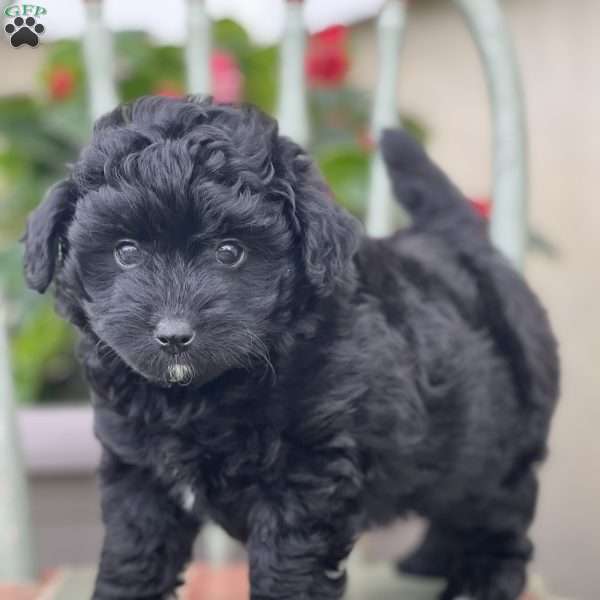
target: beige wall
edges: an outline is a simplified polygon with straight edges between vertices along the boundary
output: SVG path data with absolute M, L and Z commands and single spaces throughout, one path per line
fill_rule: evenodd
M 513 0 L 505 3 L 523 73 L 527 102 L 531 163 L 531 222 L 560 247 L 561 255 L 557 262 L 532 254 L 526 270 L 530 280 L 545 302 L 560 341 L 564 375 L 562 399 L 554 424 L 550 458 L 543 471 L 542 495 L 535 528 L 537 544 L 537 566 L 557 593 L 583 600 L 600 599 L 600 333 L 600 99 L 600 2 L 596 0 Z M 475 49 L 466 34 L 463 23 L 450 2 L 421 2 L 413 2 L 401 67 L 400 102 L 403 109 L 418 114 L 431 129 L 431 151 L 470 196 L 487 195 L 490 190 L 490 127 L 486 92 Z M 375 69 L 371 30 L 361 29 L 356 49 L 357 60 L 352 77 L 372 89 Z

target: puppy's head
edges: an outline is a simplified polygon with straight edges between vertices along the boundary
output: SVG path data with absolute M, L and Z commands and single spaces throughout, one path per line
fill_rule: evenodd
M 66 314 L 145 378 L 155 382 L 182 384 L 207 382 L 232 368 L 252 368 L 259 360 L 268 363 L 268 354 L 309 299 L 330 295 L 348 270 L 358 240 L 356 222 L 330 199 L 327 189 L 307 155 L 291 141 L 278 135 L 276 123 L 253 107 L 216 106 L 209 100 L 178 100 L 148 97 L 108 114 L 97 122 L 91 144 L 84 149 L 69 178 L 53 187 L 39 208 L 30 216 L 25 237 L 25 275 L 30 286 L 43 293 L 54 277 Z

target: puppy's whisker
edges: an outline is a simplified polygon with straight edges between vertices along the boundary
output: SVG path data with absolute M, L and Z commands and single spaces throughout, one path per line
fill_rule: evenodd
M 253 365 L 252 356 L 262 362 L 265 370 L 265 375 L 270 373 L 275 380 L 277 378 L 277 374 L 270 358 L 269 351 L 264 341 L 257 335 L 247 328 L 243 328 L 243 333 L 246 335 L 250 342 L 248 362 L 246 366 L 247 369 L 252 369 Z

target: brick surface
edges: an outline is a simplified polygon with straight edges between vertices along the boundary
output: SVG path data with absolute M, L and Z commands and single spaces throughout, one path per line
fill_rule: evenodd
M 380 564 L 364 566 L 355 569 L 350 578 L 351 585 L 345 600 L 396 600 L 400 597 L 404 600 L 436 600 L 441 586 L 439 580 L 430 580 L 396 575 L 392 569 Z M 236 563 L 219 566 L 210 566 L 203 563 L 195 563 L 186 571 L 185 582 L 178 595 L 178 600 L 249 600 L 248 570 L 246 563 Z M 48 576 L 39 585 L 0 585 L 0 600 L 86 600 L 91 596 L 94 579 L 94 569 L 63 569 Z M 553 600 L 544 590 L 542 584 L 537 577 L 530 582 L 532 588 L 522 596 L 520 600 Z

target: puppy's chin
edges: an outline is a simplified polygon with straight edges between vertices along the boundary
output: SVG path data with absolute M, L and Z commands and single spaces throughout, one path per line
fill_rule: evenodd
M 210 382 L 224 373 L 227 369 L 224 367 L 219 367 L 215 365 L 202 365 L 202 368 L 186 360 L 179 360 L 174 357 L 152 374 L 145 373 L 137 369 L 140 374 L 149 380 L 168 387 L 173 386 L 190 386 L 199 387 Z
M 184 386 L 190 384 L 194 378 L 194 370 L 189 364 L 174 362 L 167 367 L 167 382 L 171 384 L 176 384 Z
M 164 382 L 167 385 L 187 386 L 191 385 L 198 387 L 208 383 L 223 374 L 228 369 L 215 367 L 199 370 L 189 363 L 181 362 L 174 360 L 168 364 L 165 375 Z

